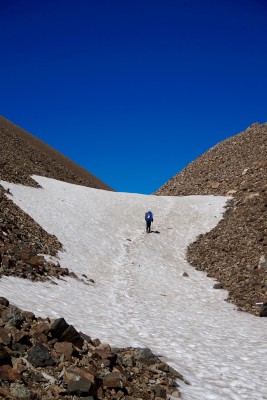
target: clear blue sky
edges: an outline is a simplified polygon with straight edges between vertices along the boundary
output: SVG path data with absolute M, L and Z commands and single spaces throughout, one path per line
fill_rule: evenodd
M 0 0 L 0 31 L 1 45 L 0 68 L 0 114 L 46 142 L 84 167 L 118 191 L 149 193 L 154 191 L 198 156 L 220 141 L 243 130 L 256 121 L 267 122 L 267 0 L 61 0 Z

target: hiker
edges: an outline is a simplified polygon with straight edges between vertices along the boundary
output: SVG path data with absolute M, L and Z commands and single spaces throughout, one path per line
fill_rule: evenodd
M 150 211 L 149 211 L 145 213 L 146 228 L 146 232 L 149 233 L 150 233 L 151 225 L 151 224 L 153 221 L 153 213 Z

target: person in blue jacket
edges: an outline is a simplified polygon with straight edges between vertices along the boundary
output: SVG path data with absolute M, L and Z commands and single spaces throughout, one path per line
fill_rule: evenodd
M 149 211 L 145 213 L 146 228 L 146 232 L 149 233 L 150 233 L 151 229 L 151 224 L 153 221 L 153 213 L 150 211 Z

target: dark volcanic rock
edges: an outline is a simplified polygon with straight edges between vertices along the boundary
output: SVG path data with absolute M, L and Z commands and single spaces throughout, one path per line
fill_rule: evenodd
M 64 332 L 69 326 L 65 320 L 64 318 L 60 318 L 56 320 L 55 320 L 53 324 L 50 329 L 51 336 L 54 338 L 60 338 L 61 336 Z
M 27 353 L 27 357 L 29 362 L 35 367 L 42 367 L 55 365 L 55 361 L 52 358 L 47 348 L 41 343 L 38 343 L 30 349 Z
M 72 325 L 67 324 L 64 318 L 60 318 L 55 321 L 50 330 L 50 332 L 53 338 L 57 338 L 58 340 L 63 342 L 65 341 L 70 342 L 77 346 L 77 347 L 82 348 L 84 341 L 82 337 Z

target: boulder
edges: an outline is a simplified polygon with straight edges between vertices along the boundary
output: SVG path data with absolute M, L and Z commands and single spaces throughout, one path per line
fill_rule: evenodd
M 36 398 L 35 394 L 30 390 L 23 385 L 24 384 L 16 383 L 11 383 L 10 387 L 10 391 L 14 398 L 18 400 L 32 400 Z
M 223 289 L 223 283 L 219 282 L 217 284 L 216 282 L 213 286 L 214 289 Z
M 93 388 L 93 387 L 92 383 L 88 380 L 80 377 L 76 380 L 74 380 L 68 383 L 67 387 L 67 391 L 72 395 L 75 395 L 83 397 L 87 395 L 89 395 Z
M 267 302 L 266 302 L 262 304 L 260 311 L 260 317 L 267 317 Z
M 57 353 L 62 354 L 64 355 L 64 359 L 69 360 L 70 360 L 71 357 L 73 353 L 74 349 L 72 343 L 66 342 L 56 342 L 54 346 L 54 350 L 55 349 Z
M 64 318 L 60 318 L 56 320 L 55 320 L 50 329 L 50 333 L 53 338 L 57 338 L 58 340 L 63 342 L 64 341 L 73 343 L 76 347 L 82 348 L 84 341 L 84 340 L 77 330 L 71 325 L 70 325 L 66 322 Z
M 0 305 L 4 305 L 4 306 L 8 307 L 9 303 L 9 302 L 6 298 L 2 297 L 0 297 Z
M 11 358 L 10 354 L 8 353 L 6 349 L 3 345 L 4 344 L 0 344 L 0 366 L 3 365 L 7 365 L 5 364 L 12 365 Z
M 19 372 L 14 369 L 9 365 L 3 365 L 1 366 L 0 367 L 0 381 L 6 381 L 13 382 L 17 380 L 21 380 L 21 376 Z
M 29 362 L 35 367 L 40 367 L 51 366 L 55 365 L 55 362 L 51 356 L 49 351 L 42 343 L 38 343 L 30 349 L 27 353 L 27 357 Z
M 108 374 L 102 378 L 102 383 L 104 388 L 122 388 L 123 386 L 120 373 L 113 372 Z

